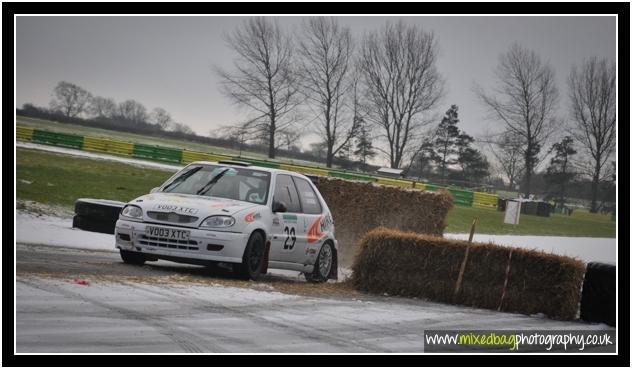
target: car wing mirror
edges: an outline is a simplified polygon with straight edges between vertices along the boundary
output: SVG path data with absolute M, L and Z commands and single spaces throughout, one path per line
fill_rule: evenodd
M 286 212 L 287 210 L 287 208 L 285 204 L 281 201 L 273 201 L 272 206 L 272 211 L 273 213 L 282 212 Z

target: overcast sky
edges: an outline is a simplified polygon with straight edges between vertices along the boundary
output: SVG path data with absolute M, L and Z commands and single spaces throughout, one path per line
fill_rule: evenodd
M 95 95 L 111 97 L 118 101 L 133 98 L 150 109 L 163 106 L 178 121 L 189 125 L 199 134 L 207 135 L 213 128 L 238 122 L 245 115 L 218 92 L 218 79 L 211 66 L 231 67 L 233 54 L 223 41 L 222 34 L 231 30 L 243 21 L 244 17 L 16 17 L 16 106 L 29 102 L 42 106 L 48 106 L 54 86 L 61 80 L 72 82 L 85 88 Z M 486 112 L 471 90 L 475 81 L 484 87 L 493 84 L 493 72 L 500 54 L 516 41 L 538 53 L 553 66 L 562 97 L 560 111 L 563 116 L 566 112 L 566 81 L 571 65 L 591 56 L 615 58 L 615 17 L 414 17 L 403 17 L 405 22 L 420 25 L 423 29 L 434 31 L 439 40 L 440 52 L 437 67 L 446 79 L 447 93 L 437 112 L 442 113 L 452 104 L 458 105 L 462 129 L 474 136 L 499 126 L 485 119 Z M 350 27 L 356 37 L 361 38 L 364 32 L 381 27 L 388 20 L 397 20 L 397 17 L 340 17 L 341 23 Z M 302 17 L 280 17 L 281 25 L 295 33 Z

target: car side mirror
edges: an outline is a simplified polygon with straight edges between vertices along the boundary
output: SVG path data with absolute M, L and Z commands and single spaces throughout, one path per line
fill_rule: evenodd
M 278 201 L 274 200 L 272 204 L 272 211 L 273 213 L 282 212 L 286 212 L 287 210 L 286 206 L 282 201 Z
M 151 193 L 153 193 L 158 192 L 159 188 L 160 187 L 155 187 L 151 189 L 150 192 Z

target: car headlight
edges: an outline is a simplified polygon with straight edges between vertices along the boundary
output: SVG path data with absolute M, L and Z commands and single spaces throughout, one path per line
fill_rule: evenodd
M 143 213 L 141 208 L 137 206 L 133 205 L 128 205 L 123 208 L 123 209 L 121 213 L 122 216 L 130 218 L 134 218 L 138 219 L 142 218 Z
M 214 216 L 211 216 L 207 218 L 201 223 L 200 228 L 224 228 L 233 226 L 235 223 L 235 219 L 231 216 L 218 215 Z

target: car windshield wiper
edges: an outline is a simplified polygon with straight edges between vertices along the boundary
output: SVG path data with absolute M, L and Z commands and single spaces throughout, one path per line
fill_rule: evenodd
M 182 182 L 201 169 L 202 169 L 202 166 L 198 166 L 191 169 L 182 174 L 176 178 L 171 182 L 164 187 L 162 191 L 165 191 L 175 185 Z
M 210 190 L 213 186 L 227 171 L 231 169 L 227 167 L 221 172 L 217 174 L 212 178 L 202 187 L 198 190 L 196 194 L 200 195 L 204 194 Z

